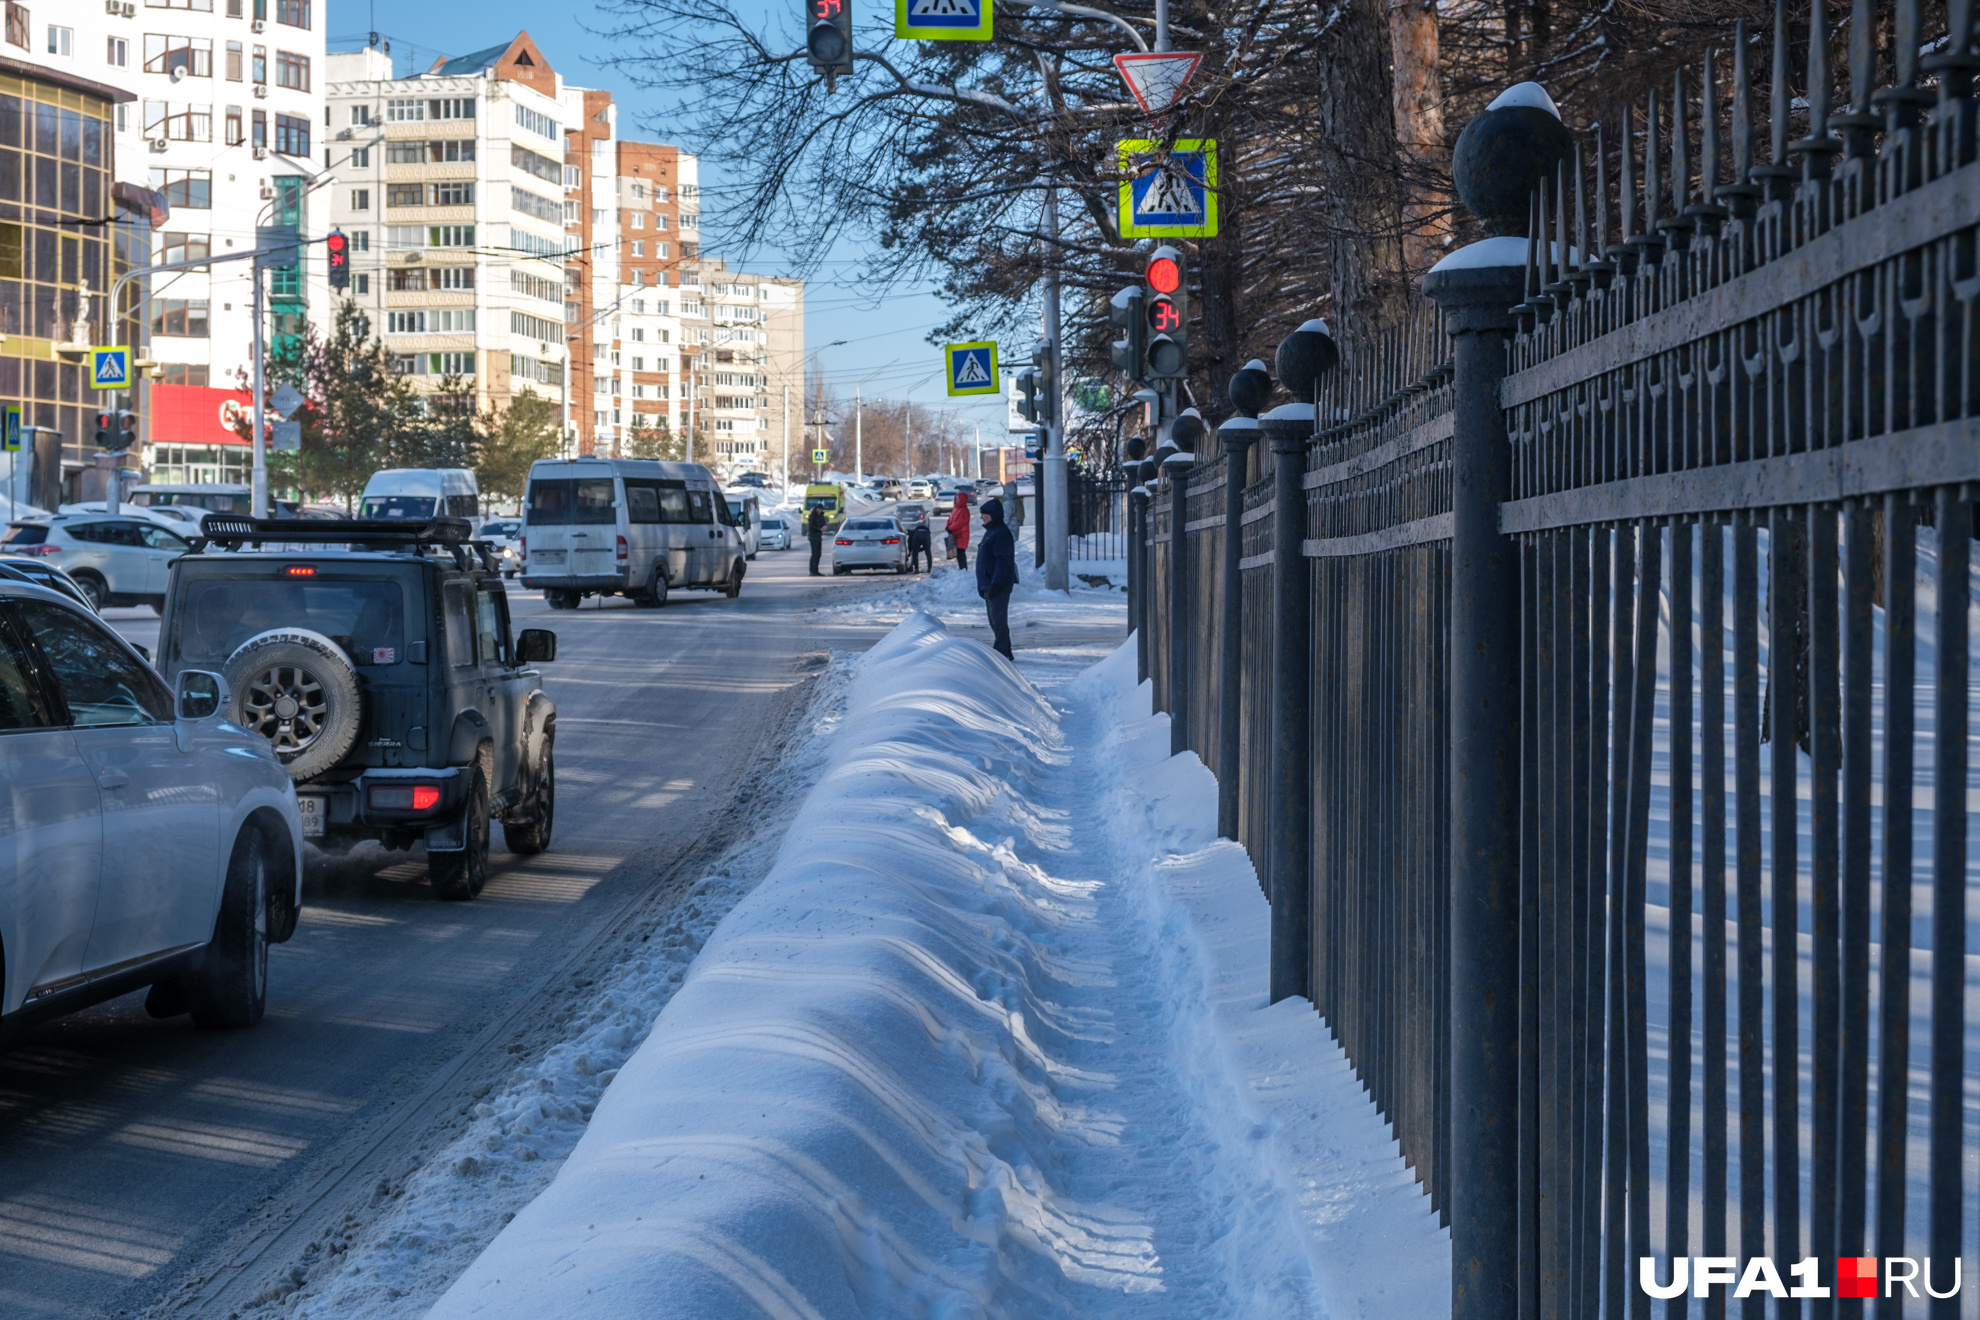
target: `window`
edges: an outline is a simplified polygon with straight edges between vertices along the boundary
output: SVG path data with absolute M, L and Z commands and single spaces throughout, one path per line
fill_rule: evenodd
M 144 135 L 149 138 L 165 138 L 178 141 L 211 142 L 211 110 L 204 106 L 181 106 L 174 108 L 163 102 L 146 101 L 144 105 L 145 111 Z
M 211 256 L 209 235 L 168 231 L 163 234 L 160 261 L 166 264 L 184 261 L 205 260 Z
M 642 299 L 632 299 L 632 312 L 636 315 L 643 315 L 645 312 L 645 301 Z M 635 338 L 640 337 L 644 332 L 635 330 Z
M 555 142 L 560 141 L 561 137 L 557 124 L 551 117 L 518 103 L 515 107 L 515 122 L 521 127 L 537 135 Z
M 441 141 L 408 141 L 388 143 L 386 160 L 388 164 L 406 164 L 470 162 L 475 160 L 475 142 L 472 138 Z
M 474 184 L 470 182 L 443 182 L 429 185 L 429 193 L 428 204 L 436 206 L 471 206 L 474 202 Z
M 368 189 L 353 189 L 350 193 L 350 209 L 358 211 L 370 210 L 370 194 Z
M 468 119 L 476 119 L 476 103 L 473 97 L 430 99 L 426 102 L 426 118 L 433 120 Z
M 646 195 L 645 184 L 638 182 L 632 184 L 631 192 L 635 200 L 644 200 Z
M 654 244 L 654 257 L 663 259 L 669 257 L 669 243 L 657 240 Z M 656 273 L 655 284 L 665 284 L 664 274 Z
M 635 342 L 644 342 L 645 334 L 644 328 L 636 327 L 632 331 L 632 340 Z M 635 369 L 639 369 L 636 365 Z
M 428 354 L 428 374 L 444 376 L 467 376 L 475 374 L 475 354 L 471 351 Z
M 53 25 L 47 27 L 47 54 L 66 58 L 73 55 L 74 32 L 72 28 Z
M 386 203 L 388 207 L 396 207 L 419 206 L 423 204 L 424 193 L 423 184 L 390 184 L 387 188 L 387 196 Z
M 267 116 L 265 111 L 257 109 L 251 112 L 251 143 L 253 147 L 265 150 L 268 142 L 267 127 Z
M 636 372 L 645 371 L 645 360 L 643 357 L 635 356 L 631 358 L 631 368 Z M 635 387 L 636 396 L 641 397 L 638 393 L 640 387 Z
M 394 373 L 400 375 L 412 375 L 419 374 L 423 359 L 417 355 L 404 354 L 391 357 L 391 367 Z
M 225 141 L 227 145 L 240 145 L 244 139 L 243 115 L 241 107 L 229 105 L 225 110 Z
M 311 125 L 307 118 L 282 114 L 275 116 L 276 128 L 275 150 L 281 154 L 296 157 L 307 157 L 311 150 Z
M 631 389 L 632 397 L 636 399 L 644 399 L 646 386 L 635 383 Z
M 359 295 L 369 295 L 369 273 L 361 273 L 353 276 L 353 291 Z M 365 326 L 365 330 L 368 334 L 368 321 Z
M 511 145 L 511 162 L 513 167 L 555 186 L 560 183 L 562 167 L 554 161 L 518 145 Z
M 152 329 L 153 335 L 204 338 L 209 336 L 208 299 L 153 299 L 153 316 Z
M 644 213 L 634 210 L 631 214 L 630 227 L 636 230 L 644 228 Z
M 391 334 L 424 333 L 426 329 L 426 314 L 422 311 L 388 311 L 386 315 L 386 333 Z
M 655 213 L 653 218 L 654 220 L 654 229 L 664 231 L 669 228 L 669 217 L 663 213 Z
M 369 169 L 369 148 L 357 148 L 350 152 L 349 163 L 353 168 Z
M 475 226 L 471 224 L 459 225 L 428 226 L 428 247 L 471 247 L 475 245 Z
M 127 39 L 119 37 L 108 37 L 106 60 L 109 65 L 119 68 L 128 68 L 129 44 Z
M 642 240 L 633 240 L 631 244 L 631 256 L 640 257 L 644 256 Z M 637 285 L 641 283 L 641 274 L 640 270 L 633 270 L 633 284 Z
M 146 0 L 146 6 L 150 8 L 182 10 L 211 13 L 213 8 L 212 0 Z
M 431 269 L 431 288 L 445 290 L 472 290 L 475 286 L 475 268 L 471 266 L 446 266 Z
M 427 284 L 427 272 L 423 269 L 393 269 L 388 272 L 388 289 L 394 292 L 423 291 Z
M 257 45 L 252 48 L 251 61 L 251 70 L 252 80 L 255 84 L 265 86 L 268 80 L 267 75 L 267 63 L 265 47 Z
M 426 233 L 425 226 L 392 225 L 387 227 L 387 247 L 391 250 L 405 250 L 421 248 L 425 246 Z
M 164 195 L 169 206 L 175 209 L 211 209 L 211 173 L 207 170 L 196 170 L 153 168 L 149 174 L 151 187 Z
M 426 101 L 418 99 L 409 99 L 393 98 L 387 101 L 387 118 L 389 122 L 421 121 L 425 119 Z
M 366 252 L 370 251 L 370 231 L 360 230 L 349 234 L 353 251 Z
M 225 76 L 228 80 L 238 82 L 243 80 L 243 45 L 237 41 L 228 41 L 225 50 Z
M 172 718 L 172 699 L 162 681 L 113 637 L 107 629 L 75 611 L 44 601 L 24 599 L 14 602 L 20 618 L 34 638 L 61 690 L 71 724 L 80 727 L 136 725 L 169 722 Z
M 230 18 L 239 19 L 243 17 L 242 0 L 226 0 L 226 16 Z
M 371 106 L 364 104 L 355 104 L 350 107 L 350 122 L 354 125 L 368 125 L 372 123 L 371 112 Z
M 311 26 L 311 0 L 277 0 L 276 11 L 276 21 L 281 24 L 308 30 Z
M 413 311 L 388 311 L 386 334 L 450 333 L 472 333 L 475 328 L 475 310 L 471 308 L 458 309 L 437 309 Z
M 561 224 L 563 220 L 563 208 L 558 202 L 543 198 L 522 188 L 512 186 L 510 190 L 511 206 L 514 210 L 552 224 Z
M 210 78 L 212 74 L 211 60 L 212 44 L 210 40 L 159 34 L 146 34 L 144 38 L 145 72 Z
M 563 183 L 566 188 L 577 188 L 581 186 L 582 178 L 581 167 L 567 165 L 563 167 L 564 173 Z
M 14 0 L 7 0 L 5 7 L 5 41 L 26 50 L 29 46 L 30 14 L 28 9 Z
M 563 327 L 561 323 L 532 315 L 524 312 L 511 310 L 511 334 L 548 343 L 558 343 L 563 341 Z
M 306 92 L 310 90 L 310 60 L 308 56 L 286 51 L 277 51 L 277 85 L 284 88 Z

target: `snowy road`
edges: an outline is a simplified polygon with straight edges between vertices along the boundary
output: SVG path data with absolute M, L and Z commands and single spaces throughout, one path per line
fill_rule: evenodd
M 586 996 L 596 969 L 614 962 L 622 928 L 664 918 L 724 839 L 750 823 L 725 811 L 777 746 L 828 648 L 862 649 L 885 632 L 884 622 L 834 607 L 885 590 L 869 580 L 807 579 L 801 551 L 761 555 L 740 603 L 694 592 L 655 614 L 622 603 L 552 615 L 532 593 L 514 594 L 517 622 L 555 628 L 561 655 L 545 676 L 560 709 L 559 814 L 554 851 L 527 861 L 500 853 L 486 893 L 471 905 L 436 904 L 417 861 L 369 850 L 311 872 L 299 935 L 272 955 L 269 1018 L 251 1033 L 197 1033 L 183 1020 L 152 1022 L 138 994 L 34 1031 L 0 1055 L 0 1313 L 17 1320 L 105 1316 L 171 1299 L 170 1314 L 224 1315 L 275 1287 L 323 1230 L 371 1216 L 488 1087 L 541 1048 Z M 149 612 L 114 610 L 114 622 L 140 643 L 156 638 Z

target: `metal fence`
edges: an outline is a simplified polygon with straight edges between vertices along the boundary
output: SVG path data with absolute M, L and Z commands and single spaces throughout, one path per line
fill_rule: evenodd
M 1127 556 L 1127 518 L 1129 481 L 1118 471 L 1096 472 L 1069 465 L 1067 476 L 1068 506 L 1068 550 L 1070 560 L 1124 564 Z
M 1917 0 L 1884 15 L 1857 6 L 1843 111 L 1822 41 L 1792 52 L 1776 14 L 1769 159 L 1758 164 L 1744 30 L 1730 34 L 1733 68 L 1714 58 L 1614 131 L 1589 134 L 1535 197 L 1526 267 L 1431 276 L 1428 302 L 1382 337 L 1346 344 L 1312 397 L 1254 424 L 1298 465 L 1256 452 L 1242 421 L 1150 486 L 1134 608 L 1158 705 L 1226 784 L 1225 830 L 1249 848 L 1275 909 L 1274 969 L 1325 1016 L 1453 1235 L 1453 1314 L 1501 1317 L 1649 1317 L 1640 1260 L 1664 1289 L 1687 1257 L 1773 1257 L 1786 1284 L 1837 1288 L 1838 1257 L 1932 1259 L 1915 1298 L 1728 1297 L 1729 1287 L 1653 1303 L 1663 1316 L 1973 1315 L 1980 1041 L 1969 927 L 1980 912 L 1970 853 L 1974 504 L 1980 490 L 1980 194 L 1970 2 L 1951 6 L 1952 40 L 1924 31 Z M 1304 473 L 1303 612 L 1277 591 L 1286 474 Z M 1965 1253 L 1965 1301 L 1924 1297 Z M 1287 710 L 1304 722 L 1304 759 L 1272 743 Z M 1306 694 L 1303 709 L 1273 702 L 1289 683 Z M 1280 914 L 1299 914 L 1297 939 L 1279 940 Z

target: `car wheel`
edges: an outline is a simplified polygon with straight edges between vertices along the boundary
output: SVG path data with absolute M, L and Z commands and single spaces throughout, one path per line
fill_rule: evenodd
M 268 739 L 293 780 L 306 780 L 336 765 L 356 743 L 362 721 L 362 698 L 355 669 L 344 651 L 323 635 L 300 628 L 266 632 L 245 641 L 221 667 L 232 694 L 228 719 Z
M 93 572 L 83 571 L 71 575 L 78 588 L 84 595 L 91 609 L 99 613 L 104 608 L 108 595 L 107 587 L 104 581 Z
M 486 775 L 478 762 L 471 774 L 469 793 L 465 809 L 465 847 L 459 851 L 429 852 L 429 878 L 438 896 L 446 900 L 464 901 L 477 896 L 485 885 L 490 844 L 490 795 Z
M 850 567 L 834 564 L 833 569 L 833 575 L 845 575 L 850 573 Z
M 635 598 L 638 605 L 647 608 L 661 608 L 667 604 L 669 593 L 669 584 L 663 570 L 656 564 L 652 579 L 647 589 Z
M 186 979 L 187 1004 L 195 1024 L 203 1028 L 244 1028 L 256 1024 L 263 1016 L 266 1000 L 267 964 L 267 894 L 270 870 L 266 842 L 258 829 L 248 828 L 236 839 L 214 932 L 199 968 Z
M 514 821 L 505 820 L 503 825 L 505 845 L 510 853 L 520 855 L 541 854 L 549 849 L 554 821 L 555 792 L 553 747 L 546 742 L 535 789 L 529 801 L 529 815 L 527 819 Z
M 724 589 L 725 595 L 732 600 L 740 597 L 745 571 L 743 560 L 739 559 L 734 562 L 727 585 Z

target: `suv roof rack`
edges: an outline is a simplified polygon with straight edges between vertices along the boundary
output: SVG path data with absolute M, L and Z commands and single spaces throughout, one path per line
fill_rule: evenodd
M 459 547 L 472 541 L 472 525 L 464 518 L 440 517 L 421 522 L 374 519 L 258 519 L 218 514 L 207 517 L 200 536 L 190 539 L 195 553 L 213 545 L 235 548 L 245 544 L 266 542 L 335 545 L 360 544 L 368 548 L 421 548 L 431 546 Z

